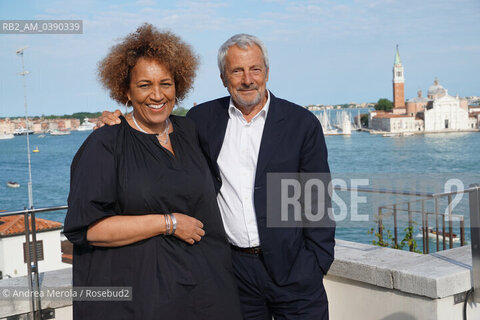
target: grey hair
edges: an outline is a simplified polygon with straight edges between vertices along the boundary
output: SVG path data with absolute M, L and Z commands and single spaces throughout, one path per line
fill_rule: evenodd
M 218 66 L 221 74 L 223 77 L 225 74 L 225 62 L 227 53 L 229 48 L 235 45 L 243 49 L 248 49 L 246 48 L 255 45 L 257 45 L 260 49 L 262 53 L 266 69 L 269 69 L 269 63 L 267 50 L 265 46 L 262 41 L 258 38 L 252 35 L 246 34 L 236 34 L 230 38 L 224 43 L 222 45 L 219 49 L 217 59 Z

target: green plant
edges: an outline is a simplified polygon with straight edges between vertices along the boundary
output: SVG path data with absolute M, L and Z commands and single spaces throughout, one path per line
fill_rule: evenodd
M 372 244 L 375 245 L 383 247 L 388 247 L 390 246 L 389 241 L 392 241 L 393 243 L 393 237 L 390 230 L 388 229 L 383 230 L 387 233 L 386 237 L 387 241 L 383 241 L 385 237 L 380 234 L 380 233 L 374 230 L 376 229 L 372 227 L 368 232 L 369 235 L 373 234 L 379 240 L 372 240 Z
M 410 226 L 406 227 L 403 231 L 405 232 L 404 236 L 396 245 L 394 237 L 389 229 L 384 229 L 384 234 L 383 236 L 377 231 L 373 227 L 368 230 L 368 234 L 373 235 L 377 238 L 372 240 L 372 244 L 383 247 L 389 247 L 395 249 L 404 250 L 406 246 L 408 249 L 412 246 L 412 251 L 417 253 L 421 253 L 418 248 L 418 246 L 413 234 L 415 222 Z
M 405 235 L 403 239 L 401 240 L 400 245 L 400 249 L 402 249 L 406 246 L 413 248 L 413 252 L 420 253 L 421 253 L 418 249 L 417 243 L 415 238 L 414 237 L 413 230 L 414 232 L 413 224 L 417 224 L 414 221 L 412 225 L 413 226 L 409 226 L 404 229 Z

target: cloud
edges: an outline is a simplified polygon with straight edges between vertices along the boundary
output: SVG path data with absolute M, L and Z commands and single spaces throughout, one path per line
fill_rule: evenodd
M 267 3 L 271 3 L 282 4 L 286 3 L 286 0 L 262 0 L 262 2 Z
M 225 8 L 229 6 L 228 2 L 222 1 L 203 0 L 199 1 L 191 1 L 187 0 L 187 1 L 177 1 L 178 7 L 188 8 L 191 9 L 196 10 L 200 9 L 201 10 L 210 9 Z
M 91 17 L 90 22 L 95 25 L 97 31 L 109 30 L 114 26 L 116 27 L 121 26 L 125 29 L 129 28 L 129 32 L 133 31 L 132 26 L 137 26 L 144 22 L 149 22 L 161 28 L 168 28 L 178 32 L 183 30 L 190 31 L 220 30 L 224 25 L 228 23 L 228 19 L 220 15 L 217 10 L 226 6 L 222 2 L 210 1 L 193 2 L 191 1 L 181 1 L 176 3 L 174 7 L 142 6 L 135 6 L 133 10 L 125 11 L 125 5 L 118 5 L 110 6 L 107 10 L 94 13 Z
M 429 32 L 437 38 L 443 33 L 447 34 L 455 30 L 468 29 L 468 24 L 460 25 L 457 19 L 464 21 L 479 21 L 479 11 L 471 10 L 472 1 L 463 1 L 463 5 L 457 6 L 447 1 L 424 1 L 420 2 L 409 0 L 404 1 L 392 0 L 357 0 L 341 2 L 330 0 L 285 1 L 279 0 L 264 0 L 268 7 L 263 10 L 250 10 L 248 15 L 234 13 L 244 9 L 239 3 L 210 0 L 198 1 L 186 0 L 174 2 L 167 6 L 151 0 L 140 0 L 135 3 L 124 3 L 106 6 L 98 11 L 89 9 L 88 1 L 81 8 L 89 12 L 88 22 L 93 26 L 94 33 L 119 34 L 114 28 L 132 32 L 132 25 L 136 26 L 143 22 L 148 21 L 162 28 L 167 28 L 177 32 L 199 32 L 203 33 L 211 31 L 236 32 L 243 30 L 251 33 L 260 34 L 283 41 L 298 38 L 323 39 L 328 40 L 342 38 L 371 39 L 388 36 L 392 38 L 406 37 L 412 32 L 428 35 Z M 56 10 L 65 6 L 57 5 L 45 11 Z M 271 34 L 282 34 L 290 36 L 280 38 Z M 455 9 L 458 19 L 452 17 L 452 9 Z M 268 8 L 271 3 L 276 5 Z
M 134 3 L 138 6 L 155 6 L 158 4 L 155 1 L 151 0 L 139 0 Z
M 31 96 L 42 100 L 34 95 L 35 85 L 45 94 L 54 91 L 68 92 L 70 97 L 76 93 L 79 101 L 88 100 L 91 105 L 110 101 L 106 93 L 98 89 L 99 94 L 90 96 L 83 93 L 96 92 L 98 85 L 95 79 L 95 66 L 111 46 L 143 22 L 149 22 L 160 28 L 173 31 L 191 44 L 201 57 L 203 63 L 190 101 L 201 101 L 225 93 L 217 74 L 215 59 L 217 47 L 233 33 L 244 32 L 255 34 L 266 42 L 271 58 L 272 80 L 268 83 L 283 93 L 297 87 L 285 85 L 278 75 L 290 75 L 302 70 L 302 83 L 325 84 L 320 102 L 340 101 L 353 93 L 337 89 L 344 86 L 345 80 L 360 77 L 365 80 L 354 89 L 375 96 L 372 88 L 389 87 L 395 43 L 399 43 L 411 80 L 414 76 L 415 67 L 417 73 L 434 74 L 440 68 L 446 74 L 451 74 L 451 80 L 464 84 L 465 88 L 474 87 L 472 77 L 480 71 L 475 62 L 480 50 L 476 40 L 480 31 L 480 0 L 447 1 L 443 0 L 385 0 L 306 0 L 288 1 L 278 0 L 248 1 L 186 0 L 165 2 L 146 0 L 114 2 L 101 2 L 90 0 L 64 2 L 48 0 L 32 9 L 36 19 L 80 19 L 84 21 L 84 33 L 80 35 L 2 35 L 0 57 L 3 79 L 2 91 L 9 97 L 19 83 L 17 73 L 20 65 L 14 51 L 25 44 L 30 46 L 24 61 L 32 74 Z M 300 99 L 311 100 L 312 90 L 305 90 Z M 5 105 L 7 97 L 3 97 L 0 101 Z M 353 100 L 363 99 L 360 95 Z
M 394 4 L 399 4 L 400 2 L 396 0 L 354 0 L 354 3 L 358 4 L 361 6 L 371 8 L 375 8 L 379 6 L 391 5 Z

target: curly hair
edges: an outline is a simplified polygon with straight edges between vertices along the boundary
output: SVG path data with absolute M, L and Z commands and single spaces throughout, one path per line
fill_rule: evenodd
M 139 58 L 150 58 L 164 65 L 170 72 L 174 79 L 177 99 L 181 101 L 192 87 L 198 65 L 198 58 L 189 45 L 181 40 L 178 36 L 170 32 L 161 32 L 150 24 L 146 23 L 139 27 L 135 32 L 128 35 L 124 38 L 122 42 L 112 47 L 109 53 L 98 65 L 98 73 L 99 79 L 103 86 L 110 91 L 111 98 L 124 105 L 128 100 L 127 95 L 130 83 L 130 74 L 132 69 L 136 64 Z

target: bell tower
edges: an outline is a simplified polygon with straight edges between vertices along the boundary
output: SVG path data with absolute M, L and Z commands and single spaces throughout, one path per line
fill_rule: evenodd
M 405 106 L 404 83 L 404 71 L 403 66 L 401 62 L 398 48 L 398 44 L 396 47 L 396 51 L 393 69 L 393 101 L 394 113 L 402 113 L 402 108 L 405 113 Z

